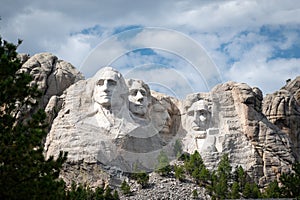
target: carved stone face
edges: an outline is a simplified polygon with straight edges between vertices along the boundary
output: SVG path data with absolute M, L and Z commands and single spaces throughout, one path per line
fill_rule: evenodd
M 116 71 L 111 71 L 107 70 L 102 74 L 96 82 L 93 95 L 95 102 L 103 106 L 104 107 L 109 107 L 111 106 L 113 93 L 117 93 L 119 91 L 116 91 L 118 87 L 118 79 L 119 81 L 118 73 L 114 72 Z
M 190 131 L 195 132 L 204 131 L 209 128 L 209 124 L 211 116 L 207 106 L 203 100 L 200 100 L 192 104 L 192 106 L 188 109 L 187 118 L 187 126 L 189 127 Z
M 153 125 L 159 132 L 160 133 L 168 133 L 170 132 L 171 122 L 171 118 L 166 108 L 159 104 L 155 104 L 154 106 L 153 104 L 153 108 L 151 117 L 151 121 Z
M 132 113 L 141 117 L 144 117 L 146 114 L 148 110 L 149 101 L 150 97 L 150 91 L 148 87 L 146 87 L 146 84 L 141 81 L 130 79 L 132 80 L 127 81 L 127 84 L 129 88 L 129 97 L 128 95 L 129 103 L 129 108 Z

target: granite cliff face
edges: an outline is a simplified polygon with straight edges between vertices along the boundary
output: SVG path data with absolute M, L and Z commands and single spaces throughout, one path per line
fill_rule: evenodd
M 139 170 L 151 171 L 157 167 L 158 163 L 157 158 L 163 153 L 170 160 L 177 159 L 176 144 L 180 143 L 184 152 L 192 153 L 196 150 L 200 152 L 208 168 L 214 169 L 223 153 L 228 153 L 232 166 L 241 165 L 260 185 L 264 185 L 268 182 L 279 177 L 280 173 L 289 171 L 296 158 L 299 162 L 299 123 L 300 83 L 299 78 L 289 82 L 281 89 L 273 94 L 263 97 L 262 92 L 256 87 L 252 88 L 246 84 L 242 83 L 229 82 L 215 86 L 210 92 L 190 94 L 185 99 L 181 100 L 150 90 L 147 84 L 140 80 L 125 80 L 119 72 L 109 67 L 102 68 L 94 77 L 84 80 L 82 74 L 69 64 L 48 53 L 43 53 L 31 57 L 21 56 L 23 64 L 22 68 L 33 75 L 34 79 L 44 94 L 39 106 L 45 109 L 51 126 L 45 142 L 45 153 L 46 157 L 58 155 L 59 151 L 65 151 L 69 153 L 67 162 L 61 176 L 69 185 L 73 181 L 87 184 L 94 187 L 100 184 L 107 184 L 118 180 L 123 173 Z
M 300 161 L 300 75 L 296 79 L 287 81 L 286 85 L 279 90 L 271 94 L 266 95 L 263 102 L 263 112 L 269 120 L 271 122 L 274 124 L 290 137 L 293 143 L 292 149 L 297 161 Z
M 252 88 L 243 83 L 228 82 L 219 85 L 212 89 L 210 93 L 203 94 L 203 93 L 189 95 L 185 102 L 185 108 L 182 113 L 188 113 L 182 116 L 183 120 L 189 118 L 189 109 L 198 102 L 205 102 L 207 106 L 207 112 L 210 118 L 205 127 L 206 131 L 196 131 L 190 130 L 191 124 L 186 124 L 185 130 L 189 130 L 186 137 L 183 138 L 185 150 L 191 153 L 195 150 L 199 151 L 207 165 L 212 168 L 216 167 L 217 161 L 224 153 L 228 153 L 231 162 L 233 166 L 241 165 L 259 184 L 264 185 L 267 181 L 276 179 L 282 172 L 288 172 L 290 169 L 290 164 L 294 162 L 294 158 L 291 151 L 292 145 L 289 137 L 277 127 L 273 124 L 261 113 L 262 107 L 262 92 L 257 88 Z
M 33 109 L 44 109 L 48 115 L 49 124 L 51 124 L 53 119 L 56 115 L 56 111 L 60 109 L 53 109 L 53 104 L 59 105 L 57 101 L 57 97 L 61 95 L 65 89 L 79 80 L 84 79 L 84 76 L 73 66 L 69 63 L 59 59 L 55 56 L 50 53 L 41 53 L 33 55 L 32 57 L 26 54 L 19 54 L 18 57 L 22 64 L 21 70 L 30 74 L 34 78 L 30 85 L 37 85 L 38 89 L 41 91 L 42 95 L 41 99 L 39 101 L 39 105 Z M 29 115 L 31 111 L 26 108 Z M 47 108 L 48 103 L 50 104 Z

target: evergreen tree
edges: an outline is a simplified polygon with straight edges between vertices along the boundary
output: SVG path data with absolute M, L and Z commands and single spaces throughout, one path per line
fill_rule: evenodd
M 26 119 L 19 117 L 21 113 L 21 109 L 34 106 L 33 100 L 38 98 L 40 94 L 36 87 L 30 87 L 29 84 L 33 78 L 30 75 L 19 71 L 21 64 L 17 58 L 16 45 L 9 43 L 0 38 L 0 130 L 0 199 L 64 199 L 65 193 L 64 191 L 65 185 L 63 181 L 58 179 L 59 172 L 63 163 L 66 159 L 66 154 L 61 153 L 55 161 L 52 156 L 46 161 L 43 155 L 43 145 L 42 140 L 47 134 L 44 130 L 46 126 L 44 122 L 45 118 L 45 113 L 40 110 L 33 114 L 30 119 Z M 20 45 L 21 41 L 17 44 Z
M 240 197 L 239 188 L 240 190 L 239 184 L 238 182 L 234 182 L 232 185 L 230 193 L 230 198 L 233 199 L 239 199 Z
M 231 169 L 232 169 L 229 161 L 228 154 L 224 154 L 221 159 L 221 160 L 218 165 L 217 172 L 216 170 L 217 181 L 215 182 L 213 186 L 215 191 L 215 193 L 218 199 L 223 199 L 228 197 L 229 187 L 229 183 L 231 176 Z
M 161 151 L 157 158 L 158 162 L 157 167 L 156 165 L 156 169 L 155 171 L 161 175 L 163 176 L 167 176 L 171 171 L 171 166 L 169 164 L 169 159 L 167 155 L 164 151 Z
M 183 181 L 185 178 L 185 172 L 183 167 L 181 166 L 175 165 L 174 167 L 174 171 L 175 175 L 174 173 L 176 179 L 180 180 L 178 181 Z
M 246 182 L 247 178 L 247 174 L 241 166 L 237 166 L 235 169 L 233 177 L 234 181 L 238 183 L 239 185 L 239 190 L 241 193 L 244 189 Z
M 285 173 L 281 175 L 280 180 L 282 184 L 282 186 L 281 190 L 284 197 L 289 198 L 299 198 L 300 200 L 300 163 L 298 162 L 299 163 L 294 163 L 292 169 L 293 169 L 293 173 L 287 174 Z
M 248 183 L 248 181 L 245 185 L 243 192 L 243 197 L 246 198 L 253 198 L 251 199 L 255 198 L 254 199 L 262 197 L 261 193 L 258 187 L 255 183 Z
M 105 190 L 104 195 L 104 199 L 107 200 L 114 200 L 114 198 L 111 192 L 112 192 L 111 188 L 109 187 L 108 186 Z
M 221 199 L 230 198 L 230 194 L 229 192 L 230 187 L 229 183 L 231 180 L 231 166 L 229 162 L 228 154 L 224 154 L 218 164 L 218 166 L 217 170 L 212 172 L 211 177 L 211 185 L 208 185 L 207 188 L 212 197 L 217 199 Z
M 232 168 L 230 164 L 228 154 L 224 154 L 221 159 L 221 160 L 218 165 L 217 172 L 218 175 L 220 176 L 224 176 L 225 179 L 229 180 L 231 177 L 231 172 Z
M 119 199 L 119 195 L 117 191 L 118 190 L 114 190 L 113 197 L 113 199 L 118 200 Z M 95 198 L 98 199 L 100 198 Z
M 185 166 L 184 164 L 187 173 L 191 175 L 192 175 L 195 169 L 198 169 L 200 171 L 201 169 L 204 165 L 204 163 L 201 156 L 197 150 L 188 158 L 189 159 L 185 162 Z
M 134 173 L 132 177 L 137 181 L 137 183 L 141 185 L 143 189 L 144 188 L 147 187 L 149 182 L 149 175 L 145 172 L 137 172 L 139 173 Z
M 182 144 L 180 140 L 178 139 L 177 139 L 174 145 L 174 153 L 176 156 L 176 158 L 178 158 L 182 155 L 183 149 L 182 148 Z
M 269 184 L 265 190 L 263 194 L 263 197 L 266 198 L 279 198 L 281 197 L 281 193 L 280 189 L 278 185 L 278 183 L 276 180 L 270 183 Z
M 187 172 L 189 174 L 193 177 L 195 181 L 201 185 L 205 185 L 208 181 L 210 177 L 210 173 L 209 171 L 204 164 L 203 160 L 201 156 L 198 151 L 195 151 L 190 157 L 186 157 L 186 160 L 184 165 Z
M 193 199 L 197 199 L 199 197 L 198 193 L 196 189 L 195 188 L 192 192 L 192 197 Z
M 123 181 L 121 185 L 121 190 L 124 195 L 130 195 L 131 193 L 130 187 L 128 183 L 124 180 Z

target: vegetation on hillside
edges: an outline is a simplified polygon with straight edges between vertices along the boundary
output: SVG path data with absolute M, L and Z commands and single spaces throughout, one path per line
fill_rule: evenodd
M 192 155 L 183 157 L 184 163 L 183 165 L 174 165 L 174 176 L 181 181 L 185 181 L 186 176 L 191 177 L 194 181 L 196 183 L 205 188 L 213 199 L 236 199 L 243 198 L 247 199 L 266 198 L 300 198 L 300 164 L 296 162 L 293 166 L 293 173 L 289 174 L 282 174 L 280 178 L 281 187 L 279 187 L 279 183 L 276 181 L 271 182 L 266 188 L 260 188 L 250 177 L 241 166 L 237 166 L 233 171 L 227 154 L 223 155 L 218 165 L 216 170 L 210 171 L 205 166 L 200 154 L 196 150 Z M 193 195 L 197 193 L 193 191 Z

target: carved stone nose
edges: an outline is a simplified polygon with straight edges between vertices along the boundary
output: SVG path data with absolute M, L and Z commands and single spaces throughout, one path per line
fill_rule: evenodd
M 140 91 L 138 91 L 136 97 L 138 100 L 138 101 L 142 101 L 143 100 L 143 96 Z

